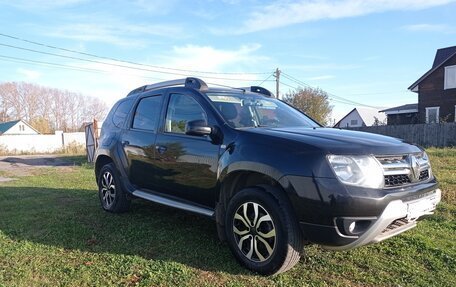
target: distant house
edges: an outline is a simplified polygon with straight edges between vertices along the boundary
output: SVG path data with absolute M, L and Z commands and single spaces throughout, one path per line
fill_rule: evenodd
M 432 68 L 410 86 L 409 90 L 418 93 L 418 119 L 419 123 L 437 123 L 443 120 L 448 122 L 451 121 L 456 121 L 456 46 L 437 49 Z
M 387 109 L 380 111 L 386 114 L 387 118 L 387 125 L 392 125 L 413 124 L 417 124 L 419 119 L 418 114 L 418 104 L 417 103 L 413 104 L 408 104 L 400 106 Z
M 375 109 L 369 108 L 363 108 L 357 107 L 351 111 L 338 122 L 333 126 L 338 128 L 355 127 L 371 126 L 377 123 L 381 124 L 386 122 L 386 118 L 385 114 L 381 113 Z
M 26 122 L 22 120 L 14 120 L 16 121 L 12 121 L 0 123 L 0 136 L 3 135 L 34 135 L 41 134 Z

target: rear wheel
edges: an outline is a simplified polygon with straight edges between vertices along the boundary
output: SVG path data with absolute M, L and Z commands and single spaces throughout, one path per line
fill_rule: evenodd
M 129 200 L 120 183 L 120 178 L 116 169 L 113 163 L 110 163 L 105 165 L 101 168 L 99 177 L 98 179 L 99 197 L 102 208 L 107 211 L 117 213 L 124 212 L 128 210 L 130 205 L 130 200 Z
M 280 191 L 272 193 L 261 188 L 248 188 L 239 192 L 230 200 L 227 211 L 225 226 L 227 241 L 231 250 L 238 261 L 249 269 L 264 275 L 277 274 L 291 269 L 299 260 L 303 244 L 301 232 L 297 223 L 293 215 L 290 211 L 291 207 L 286 198 Z

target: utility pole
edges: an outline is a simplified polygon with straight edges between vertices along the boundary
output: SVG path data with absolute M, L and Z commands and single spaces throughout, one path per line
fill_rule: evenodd
M 278 67 L 277 69 L 276 67 L 276 71 L 274 72 L 274 76 L 276 79 L 276 97 L 277 99 L 281 99 L 279 92 L 280 76 L 281 72 Z

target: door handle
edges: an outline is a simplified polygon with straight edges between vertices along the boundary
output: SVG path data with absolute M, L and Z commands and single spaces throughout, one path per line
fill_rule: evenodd
M 162 154 L 166 152 L 167 148 L 166 146 L 156 145 L 155 148 L 160 154 Z

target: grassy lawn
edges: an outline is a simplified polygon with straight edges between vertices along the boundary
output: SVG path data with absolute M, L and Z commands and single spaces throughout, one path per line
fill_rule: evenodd
M 326 251 L 316 246 L 305 247 L 306 255 L 294 269 L 282 275 L 271 277 L 264 277 L 253 274 L 239 266 L 231 255 L 226 245 L 218 241 L 214 222 L 209 219 L 142 201 L 134 201 L 130 213 L 115 215 L 104 212 L 99 205 L 92 167 L 82 163 L 84 158 L 72 157 L 77 166 L 65 169 L 53 168 L 43 168 L 33 175 L 21 177 L 14 181 L 0 183 L 0 286 L 221 286 L 416 286 L 456 286 L 456 149 L 429 149 L 434 172 L 439 178 L 444 195 L 444 200 L 436 214 L 422 221 L 418 227 L 399 236 L 378 244 L 343 252 Z

